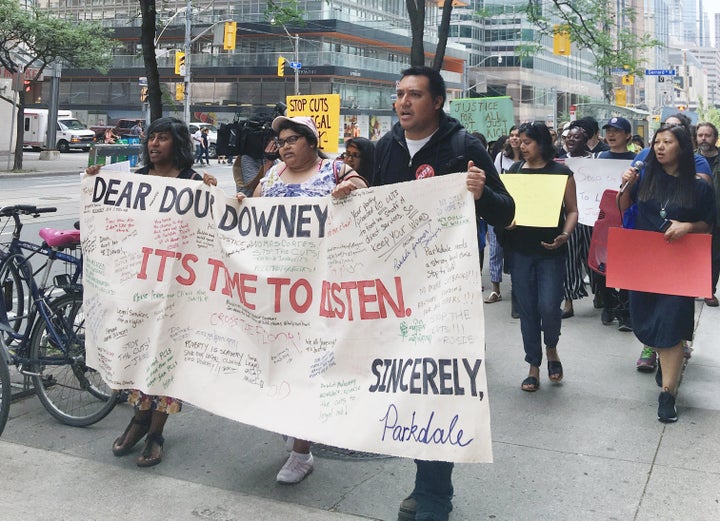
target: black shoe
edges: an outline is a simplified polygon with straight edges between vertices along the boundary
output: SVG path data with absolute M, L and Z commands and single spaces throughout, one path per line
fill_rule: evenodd
M 659 394 L 658 420 L 664 423 L 671 423 L 676 422 L 678 418 L 675 403 L 675 398 L 669 391 L 664 391 Z
M 416 501 L 414 497 L 411 496 L 404 499 L 401 503 L 398 514 L 398 521 L 414 521 L 416 513 Z
M 601 314 L 601 320 L 603 325 L 612 325 L 614 321 L 615 317 L 615 314 L 613 309 L 606 307 L 603 310 Z
M 633 331 L 632 322 L 629 316 L 627 317 L 618 317 L 619 324 L 618 329 L 619 331 L 624 332 L 631 332 Z

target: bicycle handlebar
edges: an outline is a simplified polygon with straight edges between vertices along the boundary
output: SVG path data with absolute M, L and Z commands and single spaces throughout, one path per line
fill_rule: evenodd
M 0 207 L 0 215 L 5 217 L 15 215 L 38 215 L 44 213 L 50 213 L 58 211 L 56 207 L 37 207 L 33 205 L 14 205 L 12 206 Z

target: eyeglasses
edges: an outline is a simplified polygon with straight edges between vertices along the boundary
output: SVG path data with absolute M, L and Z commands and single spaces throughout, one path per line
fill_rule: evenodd
M 303 136 L 299 135 L 293 135 L 286 138 L 287 139 L 282 139 L 276 138 L 275 141 L 276 145 L 280 148 L 284 147 L 286 144 L 291 145 L 293 145 Z
M 346 157 L 351 157 L 355 159 L 359 159 L 363 156 L 362 155 L 358 153 L 346 152 L 343 155 L 343 157 L 348 158 Z

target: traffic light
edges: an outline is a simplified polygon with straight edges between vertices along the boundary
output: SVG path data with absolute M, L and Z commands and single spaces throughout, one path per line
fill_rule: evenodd
M 144 103 L 145 102 L 147 101 L 148 97 L 148 87 L 141 87 L 140 96 L 140 101 Z
M 622 84 L 625 85 L 634 85 L 634 75 L 630 74 L 629 74 L 622 76 Z
M 236 36 L 237 22 L 225 22 L 224 27 L 223 50 L 234 50 L 236 46 Z
M 185 71 L 185 53 L 181 51 L 176 51 L 175 56 L 175 74 L 180 75 L 184 75 Z
M 184 85 L 183 83 L 179 83 L 175 85 L 175 100 L 178 101 L 183 101 L 184 99 L 185 94 L 184 89 Z
M 32 84 L 31 81 L 27 80 L 24 80 L 23 83 L 23 88 L 24 92 L 28 93 L 31 92 L 32 88 Z
M 615 92 L 615 104 L 618 106 L 625 107 L 627 104 L 627 94 L 624 88 L 620 89 L 616 89 Z
M 286 62 L 286 59 L 281 56 L 279 58 L 278 56 L 277 71 L 277 76 L 282 77 L 284 76 L 284 70 Z
M 559 24 L 554 26 L 553 33 L 553 54 L 559 55 L 570 56 L 571 52 L 570 30 L 568 25 L 561 25 Z

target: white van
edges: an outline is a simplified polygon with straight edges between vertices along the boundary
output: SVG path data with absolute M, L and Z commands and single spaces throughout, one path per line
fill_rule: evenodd
M 87 152 L 94 143 L 95 133 L 78 120 L 74 118 L 70 110 L 59 110 L 56 131 L 56 149 L 62 152 L 67 152 L 72 149 L 79 149 Z M 38 150 L 46 148 L 45 144 L 48 127 L 48 109 L 29 109 L 25 108 L 24 113 L 24 146 Z

